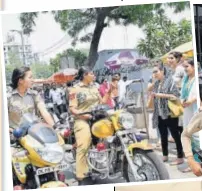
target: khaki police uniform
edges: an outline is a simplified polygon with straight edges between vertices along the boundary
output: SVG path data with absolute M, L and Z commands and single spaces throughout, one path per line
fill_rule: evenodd
M 16 128 L 22 123 L 23 117 L 22 119 L 24 113 L 30 113 L 34 115 L 37 114 L 37 109 L 39 105 L 43 104 L 45 108 L 45 105 L 37 91 L 30 90 L 30 89 L 26 92 L 24 96 L 21 96 L 16 88 L 15 90 L 13 90 L 9 98 L 8 99 L 8 110 L 9 124 L 9 128 L 15 129 Z M 12 152 L 13 154 L 14 150 L 12 147 Z
M 76 140 L 77 147 L 76 156 L 76 175 L 78 179 L 82 179 L 85 178 L 85 177 L 88 172 L 88 167 L 86 155 L 87 152 L 91 143 L 91 136 L 90 127 L 87 121 L 79 119 L 75 117 L 74 131 Z M 70 99 L 69 103 L 69 107 L 73 107 L 81 112 L 86 112 L 91 111 L 92 107 L 93 108 L 100 103 L 101 97 L 97 88 L 93 85 L 86 86 L 81 82 L 77 83 L 74 87 L 70 89 L 69 99 Z

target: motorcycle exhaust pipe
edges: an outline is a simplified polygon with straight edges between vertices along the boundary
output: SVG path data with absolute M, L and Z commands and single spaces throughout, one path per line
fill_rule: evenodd
M 87 161 L 89 166 L 96 171 L 101 173 L 105 173 L 109 171 L 109 168 L 108 167 L 103 169 L 99 169 L 93 166 L 90 161 L 88 155 L 87 156 Z M 111 164 L 114 154 L 114 148 L 113 150 L 112 148 L 111 152 L 110 156 L 111 154 L 108 164 Z
M 135 168 L 135 165 L 134 165 L 130 155 L 128 149 L 124 143 L 124 141 L 119 132 L 117 132 L 117 136 L 118 136 L 124 149 L 124 152 L 129 165 L 131 167 L 132 173 L 134 177 L 136 180 L 141 179 L 143 178 L 139 176 L 138 175 L 138 174 Z

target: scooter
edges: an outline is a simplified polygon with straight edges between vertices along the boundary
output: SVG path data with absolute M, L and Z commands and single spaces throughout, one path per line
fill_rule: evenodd
M 58 133 L 47 124 L 45 123 L 39 122 L 35 116 L 28 114 L 23 114 L 23 122 L 18 128 L 13 131 L 13 135 L 15 139 L 15 143 L 12 144 L 12 146 L 19 150 L 12 154 L 13 183 L 14 187 L 20 187 L 24 189 L 49 188 L 64 187 L 68 187 L 64 182 L 64 175 L 61 174 L 61 170 L 62 171 L 69 168 L 68 164 L 64 163 L 64 152 L 63 148 L 64 142 L 62 138 L 59 133 Z

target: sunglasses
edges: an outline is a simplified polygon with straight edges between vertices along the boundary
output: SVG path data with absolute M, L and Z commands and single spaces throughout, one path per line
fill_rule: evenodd
M 154 70 L 153 73 L 154 74 L 158 73 L 158 71 L 156 70 Z

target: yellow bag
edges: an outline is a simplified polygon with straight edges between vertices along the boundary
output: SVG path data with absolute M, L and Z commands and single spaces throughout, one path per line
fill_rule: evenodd
M 182 115 L 183 115 L 184 109 L 180 101 L 178 100 L 168 100 L 168 106 L 171 112 L 171 116 L 172 118 L 176 118 Z

